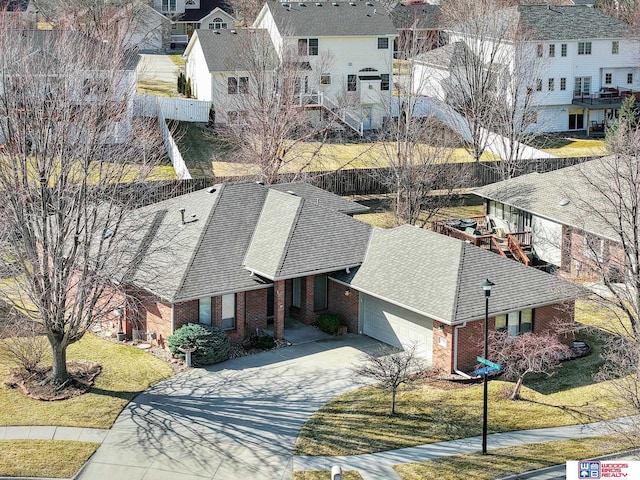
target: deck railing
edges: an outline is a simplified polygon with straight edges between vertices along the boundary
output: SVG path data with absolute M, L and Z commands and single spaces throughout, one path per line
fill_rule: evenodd
M 341 107 L 322 92 L 313 92 L 309 93 L 300 94 L 300 105 L 307 106 L 318 106 L 323 108 L 337 118 L 344 124 L 353 130 L 361 136 L 363 135 L 363 122 L 353 114 L 348 112 L 344 107 Z

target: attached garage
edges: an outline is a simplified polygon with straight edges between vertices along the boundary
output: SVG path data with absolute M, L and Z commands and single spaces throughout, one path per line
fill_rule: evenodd
M 361 294 L 360 323 L 364 334 L 393 346 L 405 349 L 415 344 L 417 354 L 426 359 L 430 364 L 432 360 L 432 341 L 433 321 L 429 318 L 367 294 Z

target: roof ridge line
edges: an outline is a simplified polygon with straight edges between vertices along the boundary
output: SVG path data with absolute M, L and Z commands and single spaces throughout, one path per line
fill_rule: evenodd
M 285 259 L 286 259 L 291 241 L 292 241 L 293 233 L 299 221 L 301 211 L 305 202 L 305 198 L 294 196 L 295 199 L 299 200 L 299 202 L 294 219 L 291 223 L 285 244 L 283 250 L 279 259 L 277 268 L 275 272 L 274 278 L 279 277 L 282 271 L 284 264 Z
M 209 226 L 211 224 L 212 218 L 218 206 L 221 197 L 225 189 L 226 184 L 220 184 L 220 189 L 210 210 L 205 224 L 201 231 L 199 238 L 192 252 L 186 268 L 183 273 L 182 278 L 171 301 L 173 302 L 175 298 L 179 296 L 178 294 L 184 286 L 188 273 L 192 267 L 193 263 L 205 236 Z
M 457 319 L 459 301 L 460 291 L 460 281 L 466 255 L 466 246 L 469 245 L 462 241 L 460 241 L 461 258 L 458 265 L 458 269 L 456 279 L 456 286 L 455 293 L 453 296 L 453 309 L 452 307 L 453 315 L 453 319 Z

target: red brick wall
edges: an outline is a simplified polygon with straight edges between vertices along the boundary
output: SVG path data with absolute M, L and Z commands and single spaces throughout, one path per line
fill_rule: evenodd
M 599 280 L 603 273 L 615 275 L 614 270 L 624 272 L 624 251 L 619 243 L 586 234 L 583 230 L 563 226 L 563 258 L 562 271 L 566 273 L 569 277 L 586 280 Z M 598 266 L 591 248 L 587 245 L 587 239 L 592 242 L 597 241 L 595 249 L 597 253 L 595 257 L 601 264 L 609 265 L 609 272 L 602 272 Z M 615 281 L 619 280 L 614 278 Z
M 329 279 L 328 286 L 328 310 L 339 315 L 343 323 L 348 326 L 348 331 L 352 333 L 359 333 L 358 326 L 359 296 L 359 292 Z M 344 295 L 347 290 L 349 295 Z
M 470 322 L 464 327 L 458 329 L 458 369 L 464 371 L 470 371 L 477 365 L 476 356 L 483 356 L 484 350 L 484 320 Z M 555 331 L 558 323 L 569 324 L 574 320 L 574 301 L 565 303 L 540 307 L 534 310 L 533 327 L 534 333 L 541 333 L 547 331 Z M 434 321 L 434 366 L 449 372 L 453 372 L 453 327 L 444 327 L 448 337 L 447 349 L 437 346 L 437 335 Z M 568 346 L 574 339 L 573 333 L 559 333 L 559 339 Z M 492 316 L 489 320 L 489 331 L 495 330 L 495 320 Z M 446 360 L 451 357 L 451 363 L 447 366 Z
M 261 330 L 267 327 L 267 289 L 254 290 L 245 292 L 245 333 L 247 336 L 256 332 L 256 328 Z
M 279 280 L 274 283 L 274 337 L 281 340 L 284 336 L 285 310 L 286 299 L 285 298 L 285 280 Z
M 449 373 L 452 372 L 453 366 L 453 327 L 448 325 L 443 324 L 433 319 L 433 347 L 432 364 L 433 368 Z M 440 345 L 439 338 L 444 338 L 446 342 L 445 346 Z M 438 328 L 440 326 L 443 328 Z

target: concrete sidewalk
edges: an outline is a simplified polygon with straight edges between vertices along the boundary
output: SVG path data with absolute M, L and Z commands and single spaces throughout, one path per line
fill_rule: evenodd
M 26 439 L 49 440 L 63 440 L 102 443 L 109 431 L 108 429 L 87 428 L 73 427 L 49 426 L 4 426 L 0 428 L 0 440 Z
M 364 480 L 383 479 L 399 479 L 392 466 L 400 464 L 430 460 L 442 457 L 460 454 L 477 452 L 481 450 L 482 436 L 474 437 L 413 447 L 390 451 L 352 456 L 324 457 L 296 456 L 293 460 L 293 470 L 330 470 L 333 465 L 340 465 L 343 470 L 358 470 Z M 610 422 L 597 422 L 588 424 L 500 433 L 489 435 L 487 441 L 489 450 L 498 448 L 560 440 L 568 440 L 603 435 L 611 432 Z M 525 478 L 540 480 L 557 478 L 559 474 L 564 476 L 564 465 L 539 472 L 539 477 L 536 472 L 532 472 Z M 618 419 L 613 421 L 617 423 L 619 427 L 627 423 L 625 419 Z

